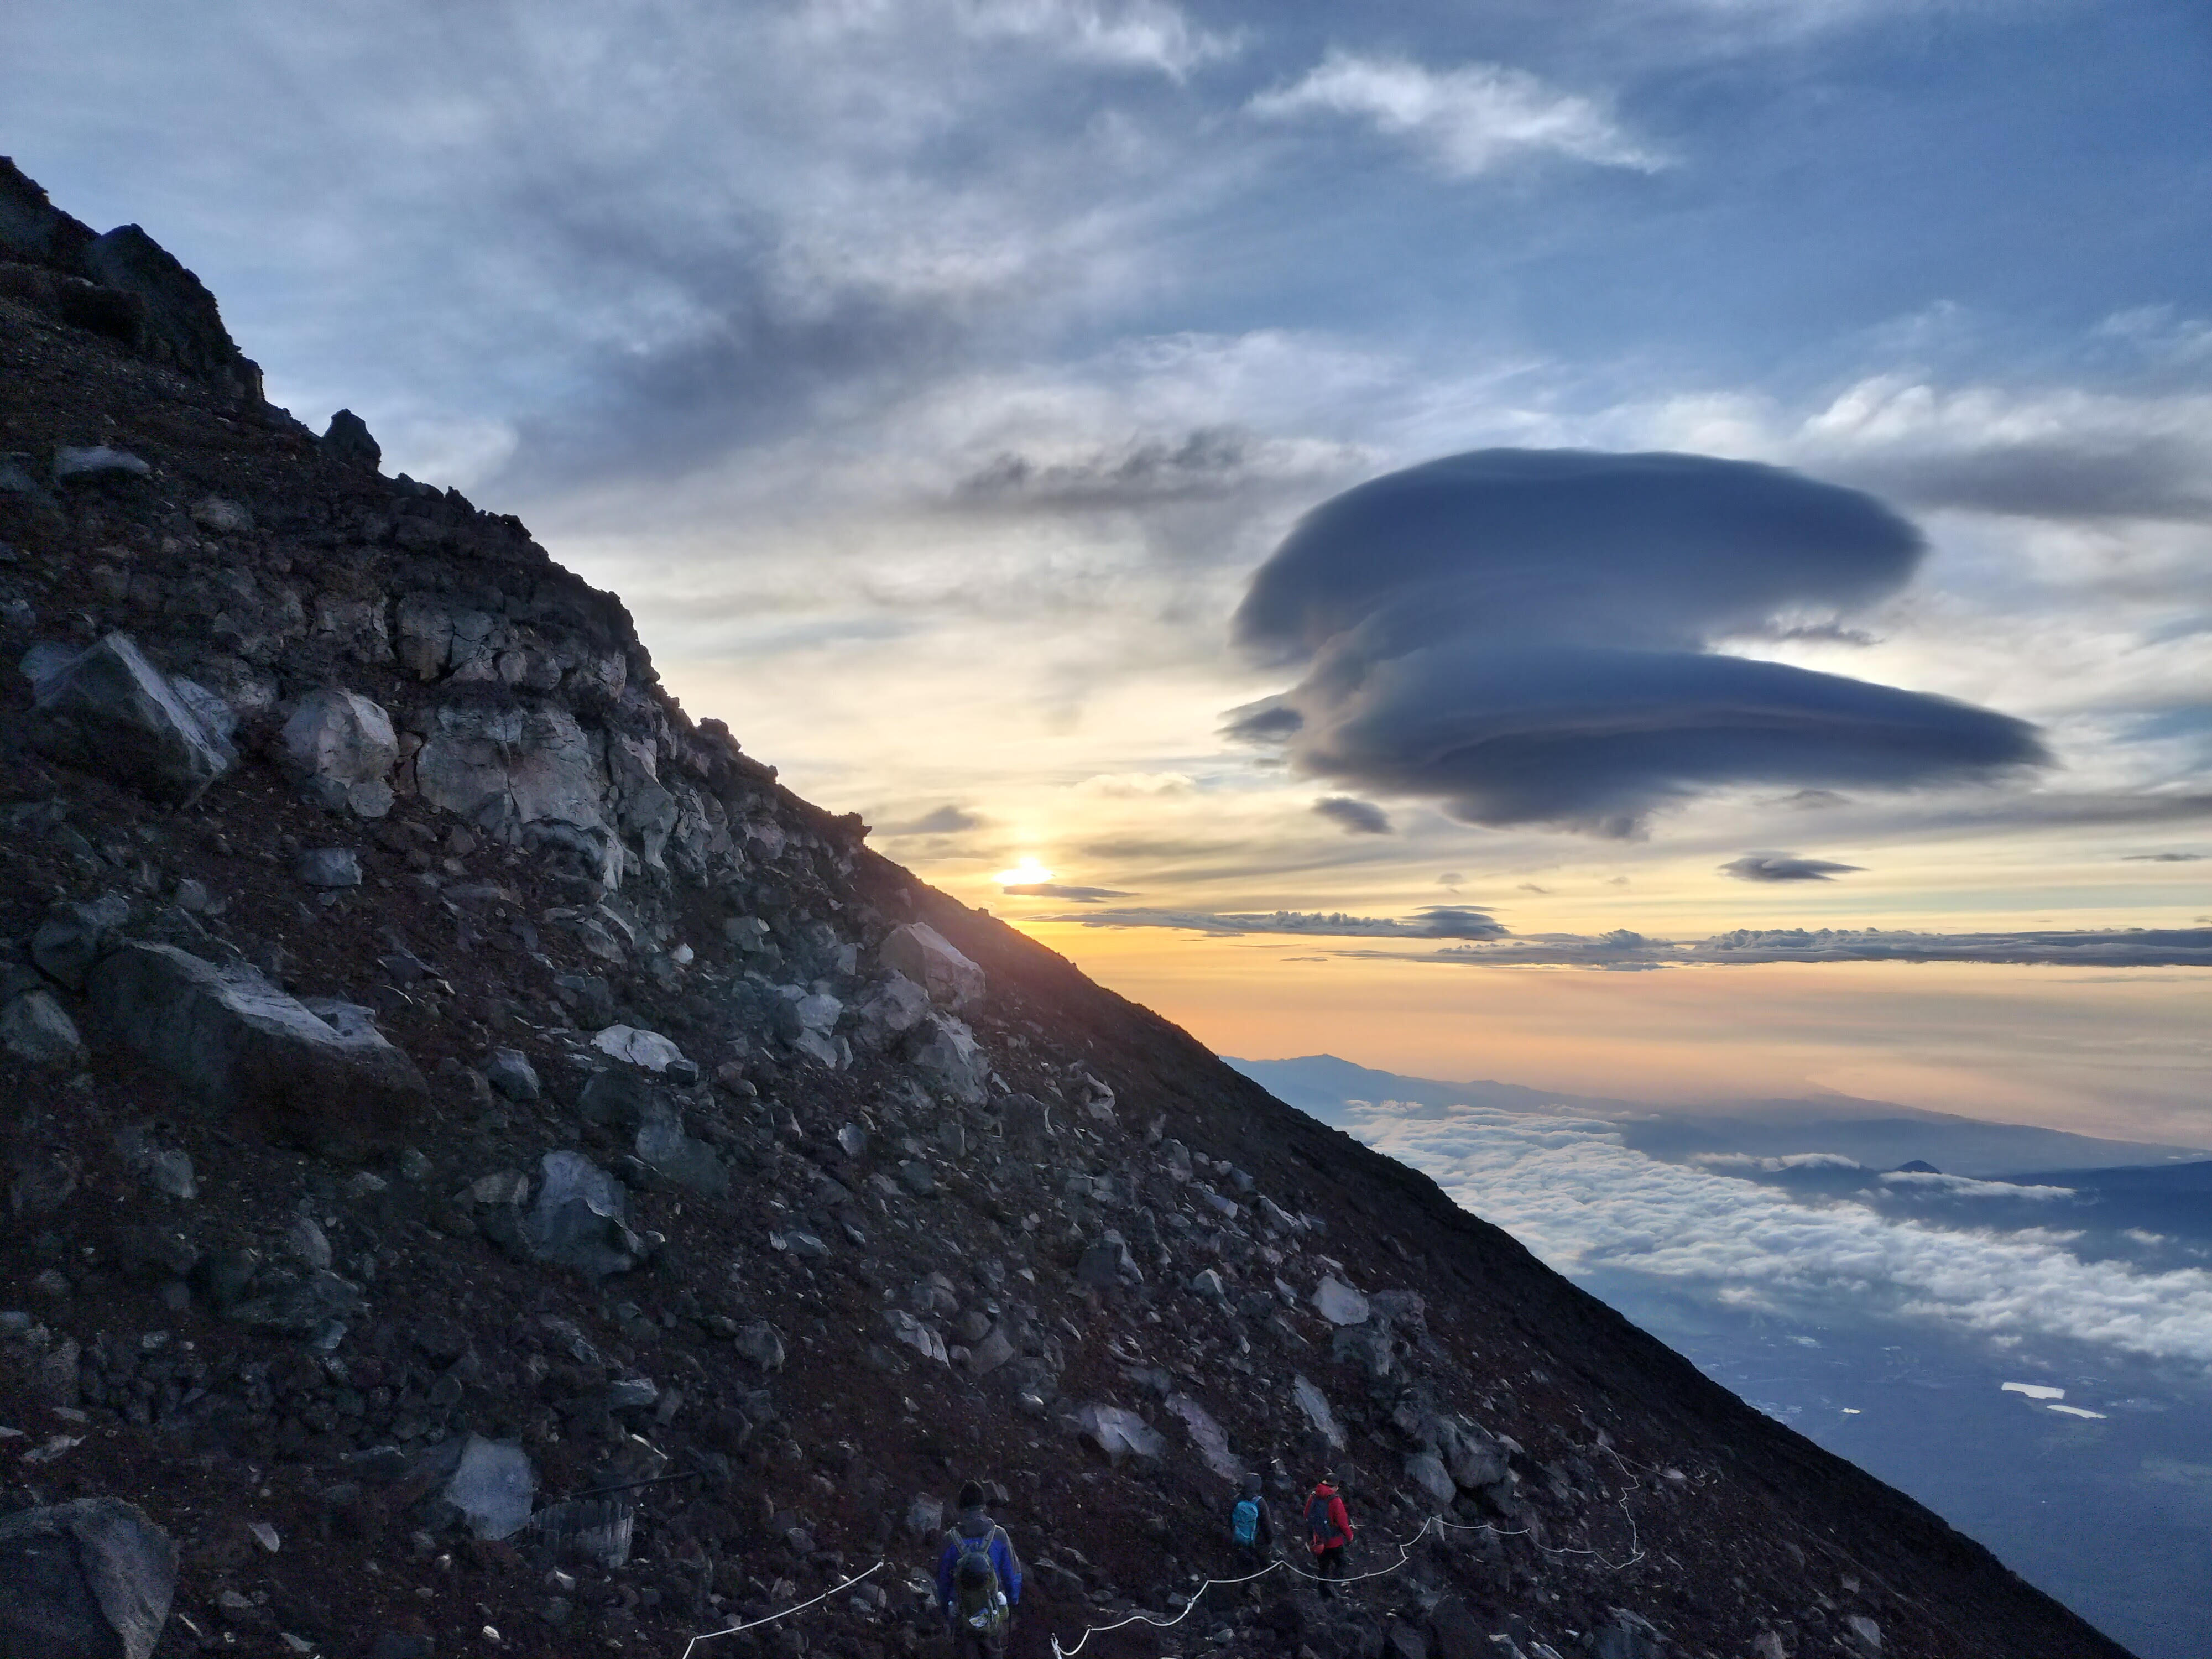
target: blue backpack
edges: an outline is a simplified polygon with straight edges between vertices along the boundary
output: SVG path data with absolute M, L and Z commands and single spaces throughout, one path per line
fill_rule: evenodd
M 1237 1544 L 1249 1547 L 1255 1543 L 1257 1534 L 1260 1511 L 1259 1504 L 1249 1497 L 1238 1501 L 1232 1510 L 1232 1534 Z

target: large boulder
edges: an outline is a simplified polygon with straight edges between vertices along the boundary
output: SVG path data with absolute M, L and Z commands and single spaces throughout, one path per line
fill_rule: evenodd
M 534 1206 L 524 1220 L 520 1238 L 528 1255 L 543 1262 L 568 1267 L 594 1279 L 629 1271 L 644 1261 L 647 1247 L 628 1226 L 626 1206 L 619 1184 L 584 1155 L 572 1151 L 545 1153 L 541 1163 L 544 1178 Z
M 427 1098 L 425 1081 L 410 1058 L 380 1035 L 368 1011 L 347 1003 L 295 1000 L 243 963 L 218 967 L 170 945 L 128 940 L 99 963 L 87 979 L 91 1000 L 102 1022 L 133 1048 L 173 1075 L 188 1093 L 281 1142 L 343 1154 L 387 1138 L 414 1117 Z
M 544 825 L 545 838 L 581 854 L 606 887 L 618 885 L 623 871 L 623 849 L 603 811 L 610 783 L 598 751 L 573 715 L 556 707 L 526 708 L 477 704 L 447 704 L 436 710 L 432 729 L 413 763 L 417 791 L 432 806 L 449 811 L 493 833 L 517 836 L 525 826 Z
M 23 1510 L 0 1520 L 0 1654 L 40 1656 L 40 1659 L 146 1659 L 156 1644 L 168 1613 L 177 1577 L 177 1550 L 169 1537 L 135 1505 L 112 1498 L 93 1498 Z
M 908 1059 L 927 1083 L 964 1105 L 983 1105 L 988 1100 L 988 1059 L 965 1023 L 948 1016 L 933 1016 L 917 1025 L 908 1036 Z
M 83 1045 L 76 1026 L 64 1009 L 45 990 L 34 990 L 16 996 L 0 1009 L 0 1043 L 10 1053 L 36 1066 L 61 1069 L 74 1064 L 82 1055 Z
M 386 710 L 368 698 L 343 690 L 325 689 L 301 699 L 282 733 L 287 764 L 309 795 L 330 811 L 349 810 L 362 817 L 380 817 L 389 811 L 394 796 L 387 779 L 398 757 L 397 737 Z
M 893 929 L 885 939 L 879 953 L 883 965 L 899 973 L 922 988 L 938 1007 L 956 1010 L 964 1008 L 981 1000 L 986 988 L 983 969 L 926 923 L 909 923 Z
M 221 732 L 212 730 L 186 696 L 144 657 L 130 636 L 114 632 L 78 654 L 37 675 L 30 733 L 38 748 L 66 763 L 102 773 L 161 805 L 187 805 L 234 763 L 235 755 Z

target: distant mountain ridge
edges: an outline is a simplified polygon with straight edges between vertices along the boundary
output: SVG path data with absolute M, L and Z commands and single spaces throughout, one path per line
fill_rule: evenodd
M 2205 1149 L 2101 1139 L 2026 1125 L 2005 1124 L 1844 1096 L 1720 1102 L 1702 1111 L 1684 1111 L 1623 1100 L 1578 1096 L 1486 1079 L 1459 1083 L 1397 1074 L 1322 1054 L 1274 1060 L 1228 1060 L 1224 1062 L 1309 1115 L 1342 1127 L 1347 1101 L 1398 1101 L 1434 1111 L 1464 1104 L 1516 1112 L 1571 1111 L 1617 1123 L 1626 1145 L 1658 1158 L 1677 1162 L 1703 1153 L 1741 1153 L 1765 1157 L 1815 1152 L 1840 1153 L 1871 1168 L 1891 1169 L 1917 1160 L 1949 1173 L 2010 1179 L 2033 1174 L 2054 1179 L 2069 1171 L 2164 1165 L 2212 1157 Z

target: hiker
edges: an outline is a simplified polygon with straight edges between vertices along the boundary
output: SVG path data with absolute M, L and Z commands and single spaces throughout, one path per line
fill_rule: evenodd
M 1274 1554 L 1275 1536 L 1270 1509 L 1262 1493 L 1261 1476 L 1254 1472 L 1244 1476 L 1241 1496 L 1231 1510 L 1231 1535 L 1236 1547 L 1239 1573 L 1248 1575 L 1259 1571 Z
M 965 1481 L 958 1495 L 959 1521 L 946 1533 L 936 1573 L 937 1586 L 957 1659 L 1003 1659 L 1006 1633 L 1021 1593 L 1023 1571 L 1007 1533 L 986 1513 L 984 1491 L 975 1480 Z
M 1305 1504 L 1304 1519 L 1309 1547 L 1314 1557 L 1319 1594 L 1327 1599 L 1339 1593 L 1332 1583 L 1343 1577 L 1345 1552 L 1354 1534 L 1346 1508 L 1334 1482 L 1334 1471 L 1325 1471 Z

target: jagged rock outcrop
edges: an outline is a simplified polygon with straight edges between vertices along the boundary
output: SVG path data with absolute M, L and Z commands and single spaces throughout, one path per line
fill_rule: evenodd
M 620 604 L 555 565 L 520 523 L 422 483 L 385 477 L 365 426 L 342 417 L 322 439 L 259 403 L 175 275 L 127 237 L 95 258 L 93 235 L 9 173 L 0 192 L 0 647 L 31 671 L 0 684 L 0 1013 L 31 1054 L 0 1047 L 0 1510 L 44 1513 L 61 1490 L 130 1492 L 185 1546 L 160 1652 L 678 1651 L 690 1634 L 765 1616 L 884 1559 L 888 1568 L 789 1625 L 728 1638 L 721 1651 L 908 1659 L 942 1639 L 921 1573 L 958 1478 L 975 1473 L 1033 1565 L 1013 1659 L 1140 1606 L 1164 1613 L 1223 1558 L 1233 1472 L 1258 1471 L 1287 1530 L 1306 1477 L 1333 1465 L 1361 1523 L 1361 1569 L 1396 1565 L 1346 1611 L 1278 1572 L 1252 1598 L 1211 1593 L 1176 1650 L 1239 1656 L 1808 1654 L 2118 1659 L 2118 1650 L 1924 1511 L 1742 1404 L 1408 1171 L 1277 1103 L 1176 1030 L 867 850 L 860 821 L 822 811 L 664 693 Z M 122 665 L 148 765 L 55 737 L 43 688 L 95 647 Z
M 177 1575 L 177 1553 L 172 1540 L 133 1504 L 111 1498 L 88 1498 L 0 1517 L 0 1652 L 65 1659 L 149 1659 L 167 1619 Z

